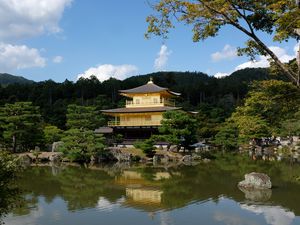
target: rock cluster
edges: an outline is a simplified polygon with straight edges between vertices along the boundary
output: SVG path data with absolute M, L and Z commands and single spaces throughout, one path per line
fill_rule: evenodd
M 36 154 L 35 154 L 31 152 L 29 153 L 22 153 L 18 155 L 19 160 L 21 163 L 22 164 L 30 164 L 30 163 L 39 161 L 44 162 L 49 162 L 47 161 L 54 162 L 60 162 L 62 158 L 63 154 L 60 152 L 39 152 Z

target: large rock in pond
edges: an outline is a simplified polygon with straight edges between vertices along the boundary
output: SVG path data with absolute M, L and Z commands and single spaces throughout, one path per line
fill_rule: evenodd
M 269 176 L 265 174 L 261 173 L 251 172 L 253 173 L 245 174 L 245 180 L 242 181 L 238 183 L 238 186 L 243 188 L 246 189 L 268 189 L 272 188 L 272 184 Z

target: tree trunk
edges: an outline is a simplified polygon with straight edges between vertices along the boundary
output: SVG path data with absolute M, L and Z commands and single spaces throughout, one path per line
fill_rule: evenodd
M 297 82 L 297 86 L 300 87 L 300 41 L 299 43 L 298 49 L 297 60 L 298 67 Z
M 274 53 L 274 52 L 269 49 L 256 35 L 252 35 L 251 37 L 255 40 L 258 45 L 262 47 L 265 52 L 270 56 L 279 67 L 288 77 L 293 83 L 297 85 L 298 89 L 300 87 L 299 80 L 299 74 L 300 70 L 298 69 L 298 73 L 295 73 L 289 70 L 287 66 L 279 60 L 279 59 Z M 297 67 L 299 68 L 299 66 Z
M 12 142 L 13 146 L 12 145 L 13 148 L 13 153 L 16 153 L 16 137 L 17 136 L 13 135 L 12 140 L 13 144 Z

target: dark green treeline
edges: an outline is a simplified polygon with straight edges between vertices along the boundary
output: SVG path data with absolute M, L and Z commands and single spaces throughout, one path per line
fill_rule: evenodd
M 126 100 L 118 94 L 118 90 L 131 88 L 145 84 L 151 76 L 157 85 L 170 88 L 173 91 L 182 93 L 182 96 L 176 100 L 178 106 L 182 107 L 186 110 L 202 110 L 206 117 L 217 118 L 221 121 L 230 116 L 236 105 L 245 97 L 248 90 L 248 85 L 254 80 L 263 80 L 270 79 L 267 69 L 258 68 L 260 69 L 246 69 L 235 72 L 230 76 L 220 79 L 215 78 L 199 72 L 160 72 L 139 76 L 134 76 L 122 81 L 112 78 L 106 81 L 101 82 L 94 77 L 87 79 L 80 79 L 76 82 L 66 80 L 61 83 L 57 83 L 51 80 L 35 83 L 11 84 L 0 87 L 0 106 L 9 103 L 29 101 L 40 108 L 42 116 L 45 122 L 59 127 L 65 130 L 67 106 L 70 104 L 76 104 L 88 106 L 95 106 L 97 110 L 123 106 Z

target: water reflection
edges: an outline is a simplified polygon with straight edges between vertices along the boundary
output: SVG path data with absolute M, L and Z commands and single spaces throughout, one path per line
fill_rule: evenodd
M 252 201 L 257 202 L 266 202 L 271 199 L 272 194 L 272 190 L 270 189 L 250 189 L 244 188 L 239 186 L 238 188 L 245 194 L 245 198 Z
M 289 225 L 300 223 L 299 184 L 286 179 L 285 168 L 278 168 L 274 167 L 268 171 L 276 188 L 271 193 L 244 193 L 238 189 L 236 185 L 246 172 L 251 172 L 253 165 L 249 164 L 242 168 L 237 162 L 235 165 L 221 161 L 208 164 L 201 164 L 197 166 L 161 167 L 132 166 L 127 164 L 123 167 L 119 165 L 108 166 L 104 165 L 91 168 L 85 168 L 77 166 L 51 167 L 33 167 L 27 170 L 19 184 L 24 190 L 25 203 L 23 207 L 13 210 L 5 220 L 7 225 L 56 224 L 110 224 L 148 224 L 174 225 L 186 223 L 191 224 L 218 224 L 235 225 L 239 224 L 252 225 L 260 224 Z M 257 170 L 262 171 L 270 167 L 255 165 Z M 300 168 L 293 168 L 297 170 L 300 172 Z
M 220 211 L 218 211 L 214 213 L 214 220 L 220 223 L 222 223 L 228 225 L 257 225 L 259 224 L 255 221 L 253 221 L 246 219 L 240 215 L 236 213 L 227 213 Z
M 96 208 L 100 210 L 101 211 L 107 212 L 111 212 L 116 209 L 122 207 L 120 206 L 124 203 L 125 199 L 124 197 L 123 199 L 123 197 L 119 199 L 114 203 L 111 202 L 104 197 L 100 197 L 97 203 L 97 204 Z
M 279 206 L 274 206 L 254 205 L 247 205 L 243 204 L 242 203 L 241 208 L 255 213 L 256 214 L 262 214 L 264 217 L 267 224 L 274 225 L 288 225 L 292 224 L 293 220 L 295 219 L 295 215 L 294 213 L 283 208 Z

